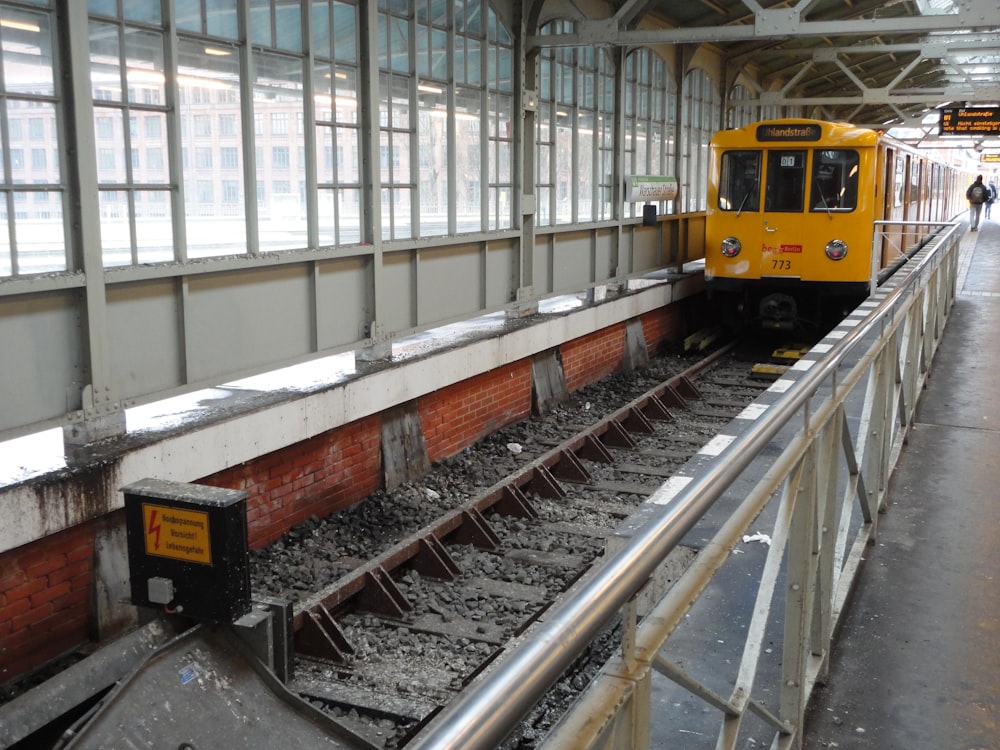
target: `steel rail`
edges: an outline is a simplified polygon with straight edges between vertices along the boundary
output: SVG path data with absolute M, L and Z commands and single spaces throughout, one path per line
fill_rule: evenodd
M 880 326 L 892 321 L 893 308 L 939 258 L 935 251 L 916 259 L 905 277 L 894 289 L 884 292 L 880 303 L 832 348 L 822 361 L 808 371 L 768 409 L 769 418 L 756 421 L 706 466 L 701 474 L 677 492 L 665 484 L 649 499 L 663 506 L 663 516 L 640 531 L 613 555 L 567 599 L 553 609 L 528 638 L 438 715 L 407 746 L 408 750 L 487 750 L 496 748 L 557 680 L 602 628 L 640 589 L 662 561 L 779 432 L 809 402 L 823 383 L 834 375 L 849 353 Z M 935 247 L 946 246 L 959 225 L 953 223 L 935 243 Z

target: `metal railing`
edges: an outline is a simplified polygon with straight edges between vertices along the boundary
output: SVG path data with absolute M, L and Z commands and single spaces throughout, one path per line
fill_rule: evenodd
M 771 400 L 762 416 L 733 420 L 743 426 L 730 444 L 685 482 L 668 482 L 647 501 L 658 513 L 582 583 L 493 668 L 443 711 L 408 744 L 409 750 L 496 749 L 608 622 L 620 616 L 624 624 L 622 648 L 539 746 L 546 749 L 649 748 L 653 672 L 662 674 L 712 711 L 700 711 L 718 727 L 708 747 L 735 748 L 749 713 L 769 729 L 773 747 L 799 747 L 805 710 L 812 688 L 827 667 L 831 643 L 866 546 L 873 540 L 888 478 L 912 420 L 917 399 L 955 297 L 960 232 L 951 224 L 870 300 L 812 351 L 823 356 L 803 361 L 759 401 Z M 692 616 L 700 595 L 736 557 L 733 553 L 748 529 L 768 518 L 772 524 L 766 556 L 755 576 L 756 594 L 751 605 L 738 615 L 743 636 L 735 676 L 707 675 L 700 679 L 667 656 L 671 637 Z M 640 614 L 638 596 L 671 551 L 727 491 L 754 464 L 759 475 L 682 576 L 650 610 Z M 782 658 L 761 659 L 777 628 Z M 777 458 L 763 455 L 779 436 L 788 436 Z

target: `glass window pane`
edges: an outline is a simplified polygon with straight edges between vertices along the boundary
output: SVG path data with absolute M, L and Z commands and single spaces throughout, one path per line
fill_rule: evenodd
M 130 102 L 160 105 L 165 104 L 164 85 L 164 62 L 163 39 L 161 34 L 125 27 L 125 43 L 128 93 Z
M 99 14 L 109 16 L 116 16 L 117 12 L 117 0 L 88 0 L 88 13 Z
M 24 93 L 50 96 L 54 94 L 53 69 L 52 31 L 48 14 L 4 8 L 5 25 L 0 26 L 0 42 L 3 48 L 4 82 L 7 93 Z
M 253 43 L 269 47 L 273 46 L 270 0 L 250 0 L 250 36 Z
M 358 100 L 359 96 L 357 80 L 357 71 L 350 68 L 338 67 L 333 77 L 334 89 L 334 120 L 338 123 L 345 123 L 354 124 L 358 122 Z
M 307 226 L 306 205 L 298 190 L 291 189 L 305 179 L 304 170 L 292 156 L 304 147 L 304 134 L 293 126 L 283 127 L 279 123 L 296 123 L 304 116 L 303 63 L 301 59 L 266 53 L 255 55 L 254 110 L 270 124 L 267 135 L 257 137 L 255 145 L 264 148 L 265 161 L 256 165 L 258 182 L 264 183 L 265 197 L 258 209 L 258 231 L 261 250 L 275 250 L 305 247 Z
M 432 24 L 443 28 L 447 23 L 447 11 L 449 3 L 445 0 L 430 0 L 429 5 L 429 17 Z
M 25 148 L 12 142 L 11 155 L 11 175 L 15 182 L 60 184 L 60 172 L 58 160 L 49 157 L 49 153 L 56 153 L 57 140 L 56 106 L 50 103 L 32 102 L 30 109 L 24 108 L 24 102 L 8 100 L 8 124 L 26 138 L 28 142 L 22 142 Z
M 431 64 L 430 75 L 439 80 L 448 80 L 448 54 L 443 54 L 441 50 L 449 50 L 449 45 L 447 33 L 443 30 L 433 29 L 431 36 Z
M 136 191 L 135 196 L 137 262 L 144 263 L 170 262 L 175 260 L 173 233 L 173 225 L 171 219 L 171 195 L 169 191 Z
M 128 20 L 157 24 L 161 23 L 160 3 L 147 0 L 124 0 L 123 4 L 124 18 Z
M 359 185 L 361 180 L 360 171 L 360 141 L 359 132 L 356 128 L 344 127 L 337 127 L 336 132 L 336 147 L 334 155 L 336 166 L 338 182 L 343 184 Z
M 410 72 L 411 68 L 409 56 L 410 41 L 408 20 L 393 17 L 388 20 L 388 50 L 391 70 L 398 72 Z
M 393 128 L 410 129 L 409 85 L 407 80 L 399 77 L 392 77 L 389 92 L 391 96 L 389 105 L 391 109 L 391 116 L 390 121 Z
M 48 273 L 67 270 L 63 220 L 63 193 L 56 191 L 32 192 L 29 200 L 16 207 L 18 217 L 15 221 L 15 232 L 16 254 L 19 274 Z M 0 221 L 0 246 L 9 245 L 9 236 L 6 221 Z M 29 220 L 21 220 L 22 213 Z M 2 214 L 6 214 L 5 202 Z M 19 203 L 15 193 L 15 204 Z
M 335 60 L 349 62 L 357 62 L 357 8 L 351 4 L 339 2 L 333 3 L 334 20 L 333 27 L 335 32 L 334 47 Z
M 390 190 L 383 190 L 383 214 L 382 219 L 384 239 L 412 239 L 411 208 L 412 190 L 405 188 L 397 188 Z M 386 204 L 386 200 L 391 200 L 391 205 Z
M 361 189 L 340 189 L 338 193 L 338 241 L 342 244 L 354 244 L 361 242 Z
M 319 185 L 332 185 L 336 180 L 336 166 L 334 135 L 334 128 L 326 126 L 316 126 L 317 181 Z
M 206 32 L 211 35 L 234 40 L 238 38 L 237 8 L 237 0 L 206 0 L 207 17 L 206 22 Z
M 721 210 L 743 212 L 757 212 L 759 204 L 759 184 L 758 177 L 760 169 L 761 153 L 757 151 L 727 151 L 722 156 L 718 200 L 718 205 Z
M 815 150 L 813 154 L 813 170 L 811 186 L 811 203 L 813 211 L 828 211 L 833 210 L 848 211 L 856 208 L 859 167 L 859 159 L 858 152 L 854 150 Z
M 315 57 L 320 58 L 333 58 L 333 42 L 330 31 L 330 6 L 325 0 L 311 2 L 311 48 Z
M 448 234 L 448 201 L 449 191 L 447 139 L 448 119 L 446 97 L 441 87 L 426 87 L 428 90 L 419 92 L 419 103 L 420 111 L 418 119 L 419 186 L 417 194 L 420 200 L 421 222 L 420 234 L 424 236 Z M 406 154 L 398 155 L 394 147 L 392 173 L 398 182 L 404 181 L 401 161 L 406 159 Z
M 465 68 L 467 73 L 466 82 L 470 85 L 479 85 L 481 81 L 482 47 L 479 41 L 474 39 L 468 39 L 466 43 L 466 51 Z
M 223 166 L 223 147 L 232 148 L 233 140 L 228 137 L 223 140 L 217 137 L 217 130 L 222 126 L 238 135 L 242 130 L 239 78 L 239 55 L 235 49 L 216 45 L 207 47 L 203 41 L 181 39 L 178 43 L 178 85 L 181 91 L 179 113 L 188 126 L 182 132 L 182 148 L 186 156 L 182 168 L 184 187 L 184 208 L 186 220 L 187 258 L 246 253 L 247 249 L 244 203 L 223 203 L 222 172 L 228 180 L 232 170 Z M 199 149 L 209 149 L 212 167 L 206 166 L 209 161 Z M 165 139 L 165 123 L 158 123 L 163 129 Z
M 558 222 L 569 222 L 573 221 L 572 206 L 572 198 L 573 192 L 572 181 L 573 175 L 571 167 L 573 162 L 572 129 L 567 126 L 567 114 L 560 117 L 556 132 L 555 160 L 554 164 L 556 171 L 556 195 L 557 199 L 556 216 Z
M 179 29 L 197 32 L 202 32 L 202 21 L 201 4 L 200 0 L 174 0 L 175 6 L 175 16 L 177 25 Z
M 806 152 L 801 150 L 772 150 L 767 153 L 767 173 L 765 195 L 765 211 L 786 212 L 802 212 L 804 199 Z
M 320 246 L 329 246 L 338 244 L 336 203 L 337 191 L 330 189 L 319 189 L 317 193 L 318 225 L 318 240 Z
M 99 195 L 101 238 L 103 261 L 104 267 L 127 265 L 132 264 L 128 195 L 127 191 L 109 191 L 101 190 Z
M 456 96 L 455 128 L 456 138 L 456 172 L 458 184 L 456 186 L 456 215 L 458 231 L 479 231 L 483 230 L 482 192 L 486 178 L 483 168 L 481 152 L 482 147 L 481 108 L 481 98 L 477 90 L 460 90 Z
M 112 101 L 122 101 L 121 82 L 121 53 L 119 41 L 118 26 L 91 21 L 89 27 L 90 39 L 89 43 L 91 72 L 92 95 L 95 100 Z
M 11 275 L 13 271 L 10 236 L 10 227 L 8 223 L 7 193 L 0 193 L 0 275 L 5 276 Z
M 275 48 L 299 52 L 303 49 L 302 39 L 301 14 L 298 0 L 293 3 L 279 3 L 276 9 L 275 18 Z
M 102 184 L 123 184 L 127 182 L 125 147 L 125 125 L 123 121 L 124 114 L 122 110 L 95 106 L 94 112 L 96 143 L 98 180 Z
M 596 150 L 592 114 L 588 112 L 580 112 L 576 122 L 578 137 L 577 152 L 578 156 L 577 165 L 577 177 L 574 183 L 576 194 L 577 214 L 579 221 L 593 220 L 597 218 L 594 214 L 594 177 Z

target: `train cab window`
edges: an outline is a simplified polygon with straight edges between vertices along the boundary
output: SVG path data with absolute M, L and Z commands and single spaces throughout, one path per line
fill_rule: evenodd
M 741 212 L 748 211 L 755 212 L 759 210 L 759 178 L 761 163 L 761 151 L 728 151 L 722 154 L 718 196 L 718 205 L 721 210 Z
M 858 193 L 859 155 L 856 150 L 818 150 L 813 153 L 810 205 L 812 211 L 830 211 L 847 212 L 856 208 Z
M 765 200 L 765 211 L 782 212 L 802 212 L 804 203 L 805 184 L 806 150 L 770 150 L 767 154 L 767 170 Z

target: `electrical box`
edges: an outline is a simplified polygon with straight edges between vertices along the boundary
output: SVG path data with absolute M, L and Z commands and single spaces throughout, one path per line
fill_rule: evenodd
M 202 620 L 231 623 L 248 613 L 251 608 L 246 507 L 247 492 L 155 479 L 145 479 L 123 488 L 125 508 L 132 605 L 152 607 Z

